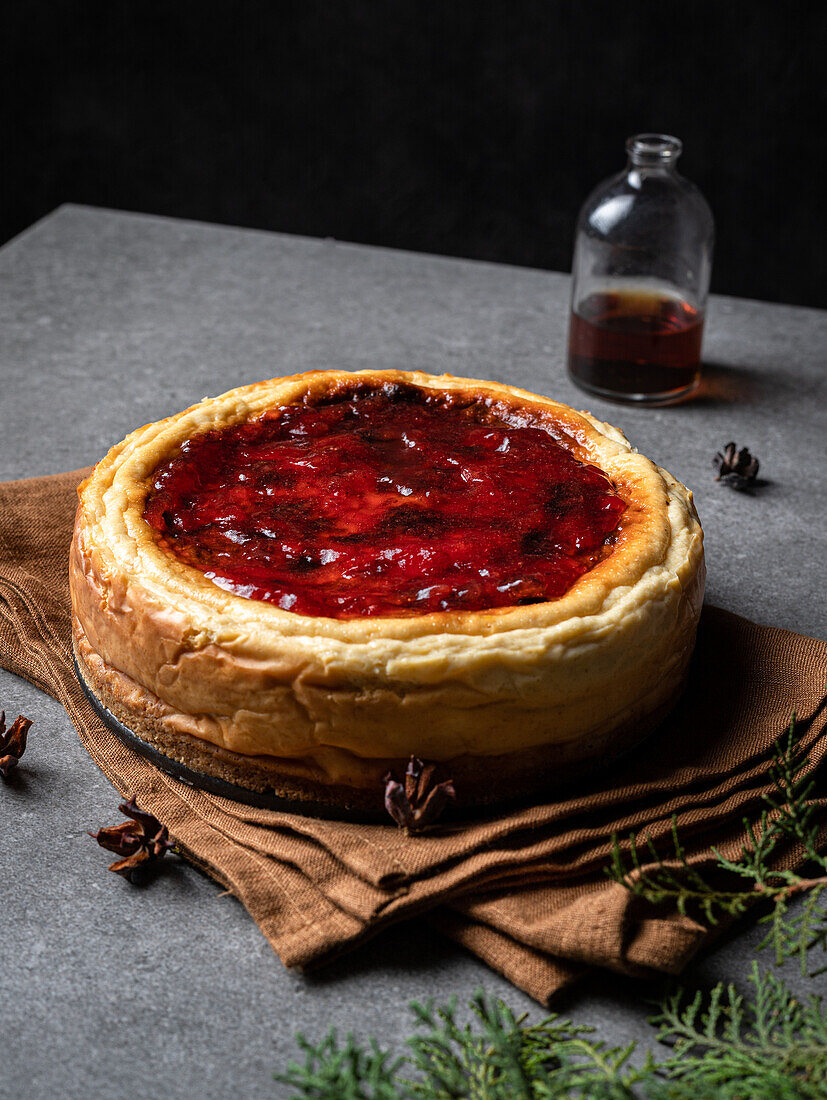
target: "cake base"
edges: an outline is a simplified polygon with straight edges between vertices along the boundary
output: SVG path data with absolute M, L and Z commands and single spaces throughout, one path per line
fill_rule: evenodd
M 274 790 L 256 791 L 194 769 L 166 755 L 132 731 L 101 702 L 85 679 L 79 664 L 77 654 L 73 654 L 73 663 L 78 680 L 88 701 L 104 724 L 129 748 L 136 752 L 160 770 L 191 787 L 255 807 L 331 820 L 345 820 L 357 823 L 372 823 L 387 822 L 387 813 L 376 810 L 353 811 L 307 800 L 293 799 L 278 795 Z
M 164 772 L 193 787 L 251 806 L 327 819 L 364 823 L 390 823 L 383 804 L 384 790 L 383 776 L 390 770 L 401 779 L 408 760 L 364 761 L 371 785 L 357 788 L 323 781 L 321 774 L 300 774 L 302 762 L 260 757 L 247 757 L 167 727 L 152 714 L 154 697 L 144 690 L 146 707 L 139 710 L 124 701 L 117 689 L 122 675 L 108 668 L 92 650 L 90 662 L 83 657 L 89 642 L 76 626 L 72 657 L 78 679 L 97 715 L 120 740 Z M 576 783 L 601 774 L 651 736 L 673 707 L 683 687 L 683 681 L 669 702 L 636 723 L 577 745 L 581 757 L 571 758 L 571 746 L 555 745 L 499 756 L 456 758 L 438 765 L 443 777 L 453 779 L 458 799 L 445 810 L 444 821 L 483 817 L 542 800 L 564 787 L 568 795 Z

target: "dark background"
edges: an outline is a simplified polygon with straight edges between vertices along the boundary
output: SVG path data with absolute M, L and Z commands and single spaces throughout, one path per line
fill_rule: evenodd
M 2 109 L 4 113 L 0 240 L 7 239 L 64 201 L 76 202 L 563 270 L 570 269 L 573 224 L 580 204 L 597 181 L 622 167 L 625 136 L 650 129 L 676 133 L 686 144 L 680 168 L 704 191 L 716 215 L 718 240 L 712 288 L 720 292 L 816 306 L 826 305 L 824 245 L 824 129 L 827 5 L 822 1 L 748 4 L 723 0 L 604 3 L 593 0 L 514 0 L 500 3 L 396 0 L 306 0 L 296 3 L 195 0 L 25 0 L 3 17 Z

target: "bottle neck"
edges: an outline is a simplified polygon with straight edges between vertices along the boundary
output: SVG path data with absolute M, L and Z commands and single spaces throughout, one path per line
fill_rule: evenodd
M 661 134 L 640 134 L 627 139 L 626 148 L 629 157 L 628 166 L 629 172 L 674 172 L 679 157 L 682 151 L 682 143 L 678 138 Z

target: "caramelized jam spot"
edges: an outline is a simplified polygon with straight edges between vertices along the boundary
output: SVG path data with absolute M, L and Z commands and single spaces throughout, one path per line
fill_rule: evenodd
M 489 609 L 557 599 L 610 552 L 625 504 L 600 469 L 580 462 L 541 426 L 527 426 L 524 418 L 506 417 L 481 403 L 458 403 L 417 390 L 386 386 L 379 390 L 353 390 L 325 403 L 290 405 L 251 421 L 194 437 L 182 445 L 179 455 L 156 469 L 143 515 L 164 549 L 202 572 L 221 588 L 301 614 L 343 618 Z

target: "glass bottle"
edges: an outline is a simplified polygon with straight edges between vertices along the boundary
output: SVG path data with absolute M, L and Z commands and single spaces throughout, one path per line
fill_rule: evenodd
M 643 133 L 627 140 L 628 164 L 624 171 L 599 185 L 584 203 L 578 220 L 573 265 L 568 367 L 572 379 L 585 390 L 615 400 L 653 405 L 671 404 L 693 392 L 700 378 L 700 353 L 712 258 L 714 226 L 710 208 L 699 190 L 675 171 L 682 144 L 675 136 Z

